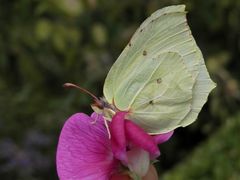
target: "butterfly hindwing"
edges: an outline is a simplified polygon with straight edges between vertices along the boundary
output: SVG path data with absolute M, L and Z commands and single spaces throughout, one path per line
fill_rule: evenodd
M 142 127 L 148 132 L 153 133 L 158 133 L 160 126 L 162 131 L 166 132 L 173 128 L 189 113 L 191 109 L 192 95 L 192 91 L 195 80 L 190 73 L 183 62 L 182 57 L 178 53 L 174 52 L 161 53 L 155 60 L 161 62 L 155 69 L 146 83 L 137 93 L 136 91 L 136 96 L 131 104 L 129 118 L 133 120 Z
M 209 76 L 204 63 L 201 52 L 196 43 L 187 24 L 185 6 L 179 5 L 177 6 L 170 6 L 159 10 L 154 13 L 142 23 L 131 39 L 128 44 L 110 70 L 106 78 L 104 86 L 104 95 L 109 104 L 114 104 L 120 111 L 125 111 L 132 110 L 131 118 L 149 133 L 160 133 L 175 129 L 176 127 L 188 125 L 196 119 L 196 116 L 207 99 L 209 92 L 213 89 L 214 85 Z M 141 101 L 147 97 L 161 96 L 158 103 L 155 104 L 155 108 L 150 111 L 146 107 L 141 105 Z M 154 89 L 156 85 L 152 85 L 149 80 L 154 72 L 160 73 L 168 73 L 168 75 L 157 80 L 162 82 L 161 88 Z M 176 80 L 181 81 L 181 75 L 185 75 L 185 71 L 192 77 L 184 80 L 185 82 L 181 86 L 177 86 Z M 191 92 L 180 91 L 182 88 L 186 90 L 191 83 Z M 160 118 L 156 114 L 161 114 L 164 109 L 167 113 Z M 168 64 L 169 69 L 162 68 L 163 64 Z M 160 100 L 169 106 L 163 107 Z M 177 61 L 172 61 L 171 56 Z M 177 65 L 179 61 L 183 65 Z M 135 110 L 142 113 L 134 113 Z M 177 88 L 166 88 L 167 86 Z M 171 64 L 164 61 L 171 61 Z M 180 71 L 183 66 L 184 71 Z M 185 109 L 181 113 L 180 109 Z M 156 125 L 154 121 L 159 121 Z M 157 66 L 160 69 L 156 70 Z M 187 111 L 186 106 L 189 106 Z

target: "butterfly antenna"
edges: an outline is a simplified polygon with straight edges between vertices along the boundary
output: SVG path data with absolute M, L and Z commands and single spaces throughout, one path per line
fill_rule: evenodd
M 101 101 L 93 94 L 87 90 L 81 87 L 71 83 L 65 83 L 63 86 L 63 87 L 68 88 L 74 88 L 78 89 L 83 92 L 89 95 L 97 102 Z

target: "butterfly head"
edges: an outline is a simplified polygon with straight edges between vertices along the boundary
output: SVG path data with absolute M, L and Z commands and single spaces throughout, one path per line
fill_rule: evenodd
M 94 102 L 91 105 L 92 109 L 97 113 L 99 114 L 103 114 L 103 116 L 107 119 L 111 119 L 118 110 L 117 109 L 114 105 L 109 104 L 103 96 L 103 98 L 99 98 L 97 97 L 93 94 L 87 90 L 77 85 L 70 83 L 65 83 L 63 86 L 63 87 L 68 88 L 74 88 L 78 89 L 82 92 L 91 96 L 92 97 Z
M 114 105 L 108 103 L 104 97 L 100 98 L 99 99 L 99 100 L 94 102 L 91 106 L 94 111 L 99 114 L 103 114 L 103 115 L 107 120 L 111 120 L 112 118 L 118 110 Z

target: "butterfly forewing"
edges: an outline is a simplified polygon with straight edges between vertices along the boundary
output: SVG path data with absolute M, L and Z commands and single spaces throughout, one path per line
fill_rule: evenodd
M 206 101 L 209 93 L 215 85 L 211 80 L 206 69 L 201 53 L 192 36 L 186 21 L 185 5 L 167 7 L 157 11 L 144 21 L 135 33 L 129 43 L 112 67 L 106 78 L 104 86 L 104 95 L 106 99 L 110 104 L 114 104 L 117 108 L 123 111 L 129 110 L 133 110 L 132 116 L 133 120 L 144 128 L 150 133 L 159 133 L 174 129 L 179 126 L 184 126 L 194 121 L 201 108 Z M 171 59 L 166 53 L 171 53 L 176 60 L 176 62 L 171 61 L 172 63 L 168 69 L 161 68 L 165 63 Z M 142 103 L 146 101 L 152 103 L 153 97 L 157 102 L 151 112 L 148 107 Z M 181 79 L 181 76 L 185 74 L 185 70 L 190 75 Z M 189 85 L 193 88 L 187 92 L 182 89 L 188 89 Z M 160 85 L 152 84 L 155 80 Z M 140 113 L 133 115 L 135 110 Z M 175 65 L 181 61 L 182 65 Z M 161 117 L 155 114 L 162 114 Z M 184 67 L 183 70 L 178 70 Z M 164 59 L 161 55 L 166 57 Z M 156 121 L 159 121 L 156 125 Z

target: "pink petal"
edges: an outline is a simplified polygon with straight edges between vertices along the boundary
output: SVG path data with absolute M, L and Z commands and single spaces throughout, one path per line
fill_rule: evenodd
M 131 121 L 129 120 L 125 120 L 125 126 L 126 136 L 129 141 L 141 148 L 150 153 L 151 157 L 156 157 L 160 155 L 160 152 L 156 143 L 153 138 L 149 135 L 141 128 L 137 125 Z
M 160 144 L 165 142 L 169 140 L 173 134 L 174 132 L 175 131 L 171 131 L 167 133 L 166 133 L 153 136 L 152 136 L 157 144 Z
M 58 175 L 61 180 L 92 180 L 94 179 L 105 180 L 109 179 L 112 174 L 116 172 L 119 164 L 114 158 L 112 152 L 110 143 L 106 129 L 103 122 L 102 117 L 95 114 L 91 115 L 96 119 L 94 119 L 82 113 L 78 113 L 71 116 L 66 122 L 61 132 L 58 145 L 57 152 L 57 169 Z
M 115 157 L 116 158 L 120 160 L 125 164 L 127 164 L 126 146 L 127 145 L 126 143 L 124 122 L 124 118 L 126 114 L 126 112 L 117 112 L 113 117 L 111 122 L 110 123 L 109 127 L 111 136 L 111 142 L 113 153 Z

